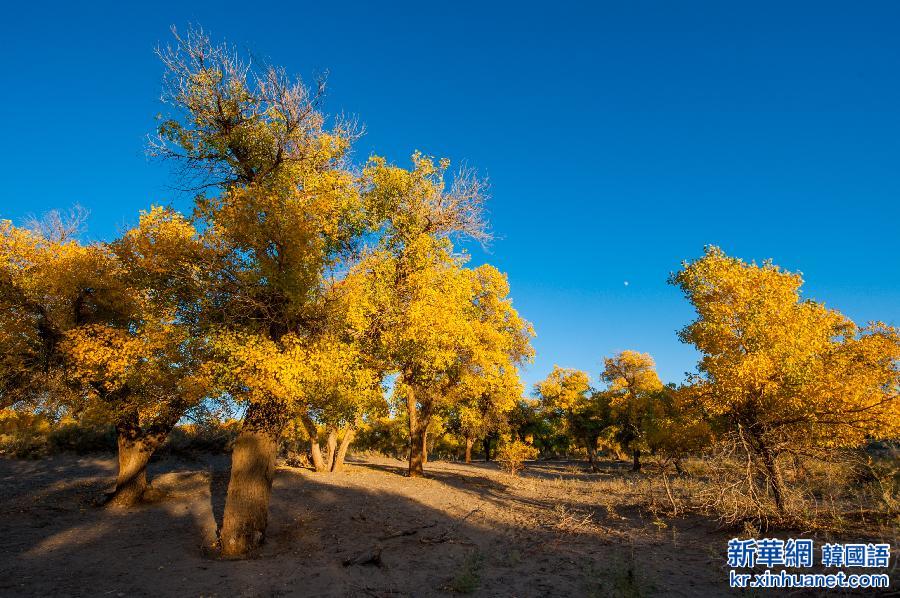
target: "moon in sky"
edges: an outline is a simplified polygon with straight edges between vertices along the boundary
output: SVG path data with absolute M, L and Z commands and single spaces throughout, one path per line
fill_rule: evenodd
M 629 282 L 628 281 L 624 281 L 624 286 L 627 286 L 625 287 L 629 286 Z

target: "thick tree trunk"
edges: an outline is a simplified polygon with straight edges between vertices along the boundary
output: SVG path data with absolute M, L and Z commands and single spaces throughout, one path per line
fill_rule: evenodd
M 491 456 L 491 451 L 490 453 L 491 445 L 491 439 L 490 434 L 485 436 L 483 443 L 483 448 L 485 455 L 485 462 L 490 462 Z
M 311 418 L 306 414 L 302 414 L 301 420 L 310 438 L 310 451 L 314 469 L 317 472 L 323 472 L 328 471 L 321 450 L 318 435 L 318 431 L 317 427 Z
M 149 423 L 145 430 L 141 427 L 138 414 L 134 412 L 116 424 L 118 461 L 118 470 L 115 489 L 106 502 L 111 506 L 124 507 L 133 506 L 146 498 L 150 487 L 147 481 L 146 469 L 150 459 L 154 452 L 166 439 L 182 413 L 176 409 L 160 416 L 158 420 Z
M 139 426 L 129 422 L 117 424 L 118 471 L 115 490 L 109 498 L 109 504 L 122 507 L 133 506 L 141 501 L 148 487 L 146 473 L 146 468 L 153 450 L 145 443 Z
M 338 436 L 338 431 L 334 426 L 328 428 L 327 444 L 326 442 L 327 451 L 325 463 L 326 468 L 328 471 L 332 471 L 337 448 Z
M 640 459 L 641 455 L 641 450 L 636 448 L 633 452 L 633 471 L 637 472 L 641 470 L 641 463 Z
M 409 477 L 424 477 L 424 432 L 419 426 L 411 427 L 409 467 L 408 473 Z
M 428 435 L 427 426 L 422 430 L 423 437 L 422 441 L 423 445 L 422 452 L 422 458 L 423 464 L 427 464 L 428 460 L 428 445 L 427 441 Z
M 323 457 L 318 439 L 311 439 L 310 451 L 314 469 L 317 472 L 326 472 L 327 470 L 326 464 Z
M 351 426 L 348 426 L 342 438 L 333 462 L 331 472 L 338 472 L 342 469 L 348 449 L 355 435 L 355 427 Z
M 284 410 L 277 404 L 260 405 L 254 404 L 248 408 L 241 431 L 236 440 L 232 455 L 232 463 L 220 538 L 222 555 L 226 557 L 241 557 L 260 546 L 264 542 L 272 483 L 274 479 L 278 437 L 284 424 Z
M 473 446 L 474 442 L 474 439 L 470 437 L 466 437 L 465 442 L 465 463 L 471 463 L 472 451 Z

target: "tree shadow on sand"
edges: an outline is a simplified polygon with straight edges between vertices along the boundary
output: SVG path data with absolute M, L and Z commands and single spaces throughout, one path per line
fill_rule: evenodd
M 598 472 L 591 472 L 587 464 L 568 462 L 532 462 L 516 479 L 504 474 L 495 463 L 478 462 L 474 463 L 444 462 L 439 461 L 426 468 L 425 477 L 459 491 L 471 494 L 481 500 L 490 502 L 501 508 L 512 508 L 522 505 L 544 510 L 553 510 L 560 506 L 560 502 L 550 497 L 544 499 L 522 496 L 511 490 L 511 484 L 524 480 L 534 480 L 541 483 L 565 479 L 571 481 L 584 481 L 615 477 L 622 470 L 613 465 L 602 469 Z M 406 467 L 403 463 L 357 462 L 358 467 L 406 478 Z M 567 502 L 570 506 L 588 510 L 594 518 L 602 519 L 606 515 L 600 504 L 570 498 Z M 637 509 L 627 509 L 639 520 Z
M 0 461 L 0 476 L 18 476 L 26 489 L 0 501 L 3 525 L 0 547 L 0 594 L 7 596 L 67 595 L 374 596 L 428 596 L 459 592 L 491 596 L 611 595 L 624 567 L 632 567 L 649 588 L 665 579 L 667 567 L 653 564 L 653 546 L 637 551 L 630 565 L 620 559 L 623 547 L 587 531 L 560 533 L 557 529 L 523 531 L 513 520 L 493 518 L 476 500 L 480 492 L 503 493 L 503 488 L 484 477 L 485 489 L 445 472 L 432 472 L 433 480 L 413 480 L 354 465 L 344 474 L 330 475 L 280 468 L 274 484 L 266 544 L 254 558 L 243 561 L 222 561 L 209 558 L 207 548 L 214 542 L 227 484 L 228 459 L 212 458 L 193 462 L 161 460 L 153 473 L 156 485 L 168 495 L 165 501 L 128 510 L 113 511 L 85 506 L 105 479 L 74 465 L 55 476 L 28 474 L 16 461 Z M 726 589 L 714 568 L 706 576 L 723 595 Z M 679 568 L 670 561 L 671 575 Z M 667 581 L 664 589 L 678 588 Z

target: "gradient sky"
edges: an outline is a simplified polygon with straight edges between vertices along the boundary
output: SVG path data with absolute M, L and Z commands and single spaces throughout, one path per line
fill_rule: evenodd
M 169 39 L 168 26 L 192 23 L 306 79 L 328 70 L 327 112 L 357 115 L 368 131 L 355 150 L 360 161 L 375 151 L 404 166 L 415 149 L 474 165 L 491 180 L 490 218 L 497 239 L 486 254 L 473 247 L 474 262 L 489 261 L 508 273 L 517 309 L 535 324 L 537 360 L 524 374 L 530 385 L 558 364 L 598 373 L 604 357 L 626 348 L 653 353 L 664 381 L 680 381 L 696 364 L 696 353 L 676 340 L 675 331 L 692 320 L 692 308 L 665 279 L 684 259 L 697 257 L 709 242 L 745 259 L 769 259 L 806 275 L 805 293 L 861 321 L 900 323 L 900 2 L 624 2 L 509 4 L 479 2 L 411 3 L 295 2 L 230 4 L 220 1 L 189 6 L 164 2 L 93 4 L 31 2 L 5 6 L 0 31 L 3 71 L 0 217 L 13 220 L 78 203 L 91 210 L 87 239 L 107 239 L 136 221 L 138 210 L 158 202 L 188 209 L 191 199 L 172 190 L 168 165 L 148 161 L 142 150 L 157 113 L 162 69 L 152 50 Z

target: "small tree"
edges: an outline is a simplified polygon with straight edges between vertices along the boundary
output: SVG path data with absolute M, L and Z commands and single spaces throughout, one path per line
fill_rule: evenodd
M 588 459 L 592 470 L 597 471 L 595 462 L 597 442 L 601 431 L 606 425 L 599 416 L 598 404 L 592 396 L 588 374 L 582 371 L 555 366 L 546 379 L 536 385 L 535 390 L 541 398 L 544 411 L 561 417 L 565 424 L 566 432 L 583 445 L 587 452 Z
M 368 361 L 353 343 L 331 337 L 318 340 L 301 353 L 299 359 L 306 367 L 302 376 L 296 381 L 297 387 L 294 397 L 300 411 L 299 417 L 309 435 L 312 460 L 314 469 L 319 472 L 329 471 L 337 473 L 343 466 L 344 460 L 357 428 L 365 416 L 378 415 L 386 406 L 381 372 L 367 366 Z M 327 452 L 323 458 L 318 421 L 328 431 Z
M 454 390 L 454 421 L 456 429 L 465 440 L 465 462 L 471 462 L 471 450 L 476 438 L 488 438 L 506 428 L 507 414 L 513 409 L 523 390 L 519 375 L 518 366 L 532 358 L 533 352 L 530 343 L 533 332 L 530 324 L 522 319 L 514 309 L 508 296 L 509 286 L 504 275 L 490 265 L 484 265 L 472 271 L 475 292 L 473 302 L 476 308 L 474 325 L 476 333 L 478 350 L 473 353 L 464 368 L 459 382 Z M 489 456 L 489 447 L 486 446 L 486 460 Z
M 107 413 L 116 426 L 119 468 L 115 490 L 111 497 L 112 504 L 127 506 L 139 501 L 147 491 L 146 468 L 152 454 L 166 439 L 180 418 L 203 398 L 207 390 L 203 366 L 204 338 L 197 325 L 199 298 L 196 280 L 201 248 L 196 230 L 183 216 L 171 210 L 156 207 L 141 215 L 138 225 L 107 247 L 116 268 L 107 275 L 124 285 L 113 318 L 98 319 L 71 329 L 66 335 L 63 349 L 72 379 L 80 382 L 83 398 Z
M 623 351 L 615 356 L 604 360 L 605 368 L 600 377 L 609 384 L 606 392 L 612 421 L 617 427 L 617 439 L 625 449 L 632 452 L 634 472 L 641 469 L 641 450 L 646 447 L 646 431 L 649 420 L 653 419 L 654 403 L 658 392 L 662 390 L 662 384 L 655 370 L 655 363 L 649 354 L 632 351 Z
M 685 456 L 699 453 L 711 446 L 714 439 L 710 423 L 700 401 L 703 391 L 701 385 L 688 384 L 680 386 L 667 385 L 651 397 L 652 415 L 644 420 L 644 433 L 647 446 L 652 453 L 660 456 L 673 464 L 678 473 L 684 473 L 681 462 Z
M 497 454 L 497 460 L 501 467 L 509 474 L 514 476 L 524 469 L 525 465 L 525 461 L 535 459 L 538 454 L 538 450 L 532 445 L 517 439 L 515 440 L 505 440 L 501 441 Z
M 483 183 L 467 171 L 458 172 L 451 185 L 444 181 L 449 162 L 433 160 L 417 153 L 413 157 L 413 168 L 409 170 L 393 166 L 378 157 L 371 160 L 364 173 L 370 186 L 366 196 L 374 211 L 386 217 L 380 242 L 359 267 L 368 283 L 368 298 L 362 302 L 366 310 L 359 335 L 367 345 L 366 353 L 385 364 L 385 371 L 397 373 L 394 398 L 405 404 L 409 426 L 409 476 L 422 476 L 427 453 L 427 431 L 433 416 L 465 398 L 458 390 L 467 379 L 496 376 L 498 371 L 513 368 L 527 354 L 531 328 L 512 308 L 505 277 L 494 269 L 485 266 L 472 270 L 465 268 L 465 258 L 454 254 L 452 239 L 467 238 L 484 241 L 489 238 L 482 219 Z
M 523 397 L 517 401 L 515 406 L 508 415 L 508 419 L 511 435 L 520 440 L 533 444 L 539 451 L 542 456 L 552 456 L 560 453 L 569 445 L 565 430 L 566 424 L 559 413 L 543 408 L 541 398 Z M 564 442 L 565 446 L 560 445 L 560 441 Z
M 516 406 L 516 398 L 521 394 L 522 386 L 514 367 L 508 374 L 497 378 L 492 378 L 480 371 L 471 373 L 456 391 L 459 397 L 450 410 L 449 419 L 450 429 L 464 440 L 464 459 L 467 464 L 472 462 L 472 449 L 476 440 L 488 438 L 507 429 L 507 414 Z
M 12 318 L 2 326 L 10 367 L 0 395 L 12 401 L 46 407 L 51 403 L 74 415 L 87 411 L 103 415 L 117 427 L 119 467 L 113 504 L 131 505 L 147 491 L 146 465 L 152 454 L 186 410 L 200 398 L 199 385 L 194 383 L 197 361 L 189 325 L 197 301 L 189 281 L 195 264 L 196 234 L 181 216 L 158 207 L 142 216 L 139 226 L 111 244 L 80 245 L 72 236 L 78 225 L 55 214 L 26 230 L 6 224 L 1 233 L 4 259 L 1 295 L 6 306 L 5 315 Z
M 489 238 L 482 217 L 483 183 L 466 171 L 460 171 L 450 186 L 445 183 L 447 160 L 435 161 L 417 153 L 413 157 L 413 168 L 409 170 L 391 165 L 381 158 L 372 158 L 364 172 L 369 185 L 367 200 L 373 211 L 384 216 L 383 234 L 378 245 L 363 262 L 360 269 L 367 281 L 368 294 L 360 335 L 368 345 L 367 353 L 382 361 L 387 371 L 396 372 L 395 397 L 405 402 L 409 427 L 409 476 L 423 476 L 428 425 L 435 411 L 446 406 L 465 369 L 465 364 L 475 352 L 478 338 L 474 325 L 474 292 L 471 277 L 464 269 L 465 260 L 453 254 L 452 239 L 468 237 L 483 241 Z

